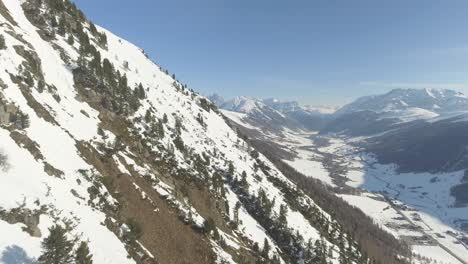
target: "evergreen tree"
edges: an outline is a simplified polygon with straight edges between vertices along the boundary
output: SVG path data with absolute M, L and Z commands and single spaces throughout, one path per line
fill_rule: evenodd
M 66 32 L 66 22 L 64 16 L 61 16 L 58 23 L 58 29 L 57 33 L 62 36 L 65 36 Z
M 4 36 L 0 34 L 0 50 L 6 49 L 6 45 Z
M 30 125 L 30 120 L 28 115 L 26 114 L 21 114 L 20 116 L 21 128 L 24 129 L 29 127 Z
M 150 124 L 152 122 L 153 118 L 150 110 L 148 108 L 147 111 L 146 111 L 144 119 L 147 124 Z
M 93 262 L 92 257 L 93 257 L 89 250 L 88 243 L 84 242 L 81 242 L 80 246 L 78 248 L 75 253 L 75 264 L 92 264 Z
M 143 99 L 147 98 L 146 97 L 145 91 L 141 83 L 140 83 L 138 87 L 138 98 L 142 100 Z
M 44 80 L 39 80 L 38 83 L 37 90 L 41 93 L 43 92 L 45 88 L 45 84 Z
M 258 151 L 254 150 L 251 152 L 251 157 L 255 159 L 256 159 L 260 156 L 259 155 Z
M 25 71 L 24 74 L 24 82 L 30 87 L 34 86 L 34 80 L 30 72 L 29 71 Z
M 57 27 L 58 25 L 57 21 L 55 17 L 56 16 L 52 16 L 50 23 L 52 27 Z
M 236 224 L 239 224 L 239 209 L 241 208 L 241 204 L 238 200 L 235 205 L 234 212 L 234 220 Z
M 90 32 L 94 35 L 96 35 L 98 33 L 97 30 L 96 26 L 92 23 L 90 23 Z
M 96 50 L 96 52 L 94 52 L 93 57 L 90 63 L 90 67 L 94 70 L 97 75 L 100 76 L 102 72 L 101 69 L 101 56 L 100 52 Z
M 98 135 L 102 137 L 105 137 L 105 133 L 103 129 L 100 127 L 98 127 L 97 132 Z
M 312 264 L 316 263 L 314 257 L 315 259 L 314 249 L 312 243 L 312 242 L 309 238 L 309 241 L 307 242 L 305 250 L 303 255 L 304 263 L 305 264 Z
M 264 241 L 264 245 L 262 251 L 262 256 L 266 259 L 270 258 L 269 257 L 269 253 L 271 248 L 270 247 L 268 240 L 265 237 Z
M 104 47 L 108 46 L 107 45 L 107 35 L 105 33 L 101 33 L 99 37 L 99 45 L 103 46 Z
M 160 138 L 164 138 L 165 134 L 164 132 L 164 128 L 163 121 L 160 119 L 159 118 L 158 125 L 158 137 Z
M 119 92 L 123 95 L 125 96 L 126 92 L 127 94 L 128 84 L 128 80 L 126 76 L 126 74 L 125 74 L 121 76 L 119 80 Z
M 38 259 L 39 263 L 44 264 L 56 264 L 71 263 L 73 258 L 72 253 L 73 247 L 73 243 L 67 239 L 66 234 L 66 230 L 59 225 L 55 225 L 49 229 L 50 235 L 43 240 L 41 245 L 43 251 L 42 255 Z
M 67 41 L 69 45 L 74 45 L 74 41 L 75 43 L 74 38 L 74 37 L 71 33 L 68 37 Z
M 278 218 L 279 227 L 282 229 L 286 229 L 287 227 L 287 207 L 285 205 L 281 205 L 280 208 L 280 210 Z
M 245 171 L 243 171 L 241 175 L 241 180 L 239 184 L 242 189 L 246 190 L 248 188 L 247 175 Z
M 235 171 L 235 169 L 232 161 L 230 161 L 228 167 L 228 172 L 230 177 L 232 177 L 234 175 Z
M 109 60 L 106 57 L 103 61 L 102 69 L 104 77 L 109 81 L 113 80 L 114 76 L 113 75 L 113 67 Z

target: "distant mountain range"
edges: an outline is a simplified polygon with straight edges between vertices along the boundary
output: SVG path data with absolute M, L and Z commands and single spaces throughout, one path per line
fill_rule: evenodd
M 362 97 L 340 108 L 335 107 L 302 105 L 295 101 L 281 101 L 277 99 L 260 99 L 242 96 L 237 97 L 227 100 L 218 95 L 214 95 L 209 98 L 223 110 L 245 114 L 244 121 L 258 127 L 264 127 L 267 123 L 269 128 L 281 129 L 285 124 L 288 128 L 295 129 L 299 128 L 303 129 L 320 131 L 324 133 L 335 133 L 353 136 L 369 136 L 407 125 L 402 124 L 424 121 L 438 121 L 446 119 L 465 120 L 468 115 L 468 98 L 462 93 L 453 90 L 423 89 L 395 89 L 385 94 Z
M 362 97 L 347 105 L 339 109 L 336 113 L 338 115 L 348 114 L 353 112 L 364 111 L 373 111 L 378 113 L 389 112 L 400 112 L 413 109 L 419 109 L 423 113 L 428 113 L 428 116 L 463 110 L 468 109 L 468 98 L 463 94 L 459 92 L 451 90 L 425 89 L 395 89 L 383 95 L 378 95 Z
M 430 212 L 425 203 L 438 204 L 433 207 L 445 212 L 442 217 L 433 212 L 429 213 L 456 226 L 461 230 L 468 231 L 468 216 L 464 213 L 456 213 L 457 209 L 464 210 L 468 205 L 468 97 L 459 92 L 451 90 L 421 89 L 396 89 L 384 94 L 362 97 L 338 109 L 314 108 L 303 106 L 296 102 L 284 102 L 273 99 L 259 99 L 244 97 L 239 97 L 229 100 L 212 97 L 228 118 L 254 142 L 262 142 L 261 146 L 269 150 L 278 159 L 292 164 L 295 169 L 340 188 L 347 188 L 348 183 L 355 184 L 352 175 L 362 173 L 363 182 L 360 188 L 376 191 L 410 204 L 423 211 Z M 449 201 L 444 205 L 439 204 L 442 196 Z M 372 157 L 372 162 L 367 161 L 365 157 Z M 380 172 L 375 168 L 388 168 Z M 453 177 L 453 175 L 465 175 L 461 178 Z M 419 177 L 409 175 L 427 175 Z M 435 239 L 443 237 L 439 234 Z M 366 209 L 367 205 L 360 208 Z
M 332 114 L 338 109 L 336 107 L 303 105 L 295 101 L 282 101 L 273 98 L 261 99 L 243 96 L 240 96 L 227 100 L 216 94 L 209 97 L 211 101 L 215 103 L 220 108 L 226 111 L 245 114 L 244 119 L 247 123 L 251 123 L 258 127 L 270 130 L 281 130 L 284 126 L 293 129 L 301 129 L 316 130 L 321 128 Z
M 468 98 L 463 93 L 451 90 L 423 89 L 395 89 L 381 95 L 364 96 L 338 109 L 305 107 L 296 102 L 283 102 L 273 99 L 257 99 L 245 97 L 239 97 L 229 100 L 214 100 L 225 112 L 228 116 L 235 112 L 244 114 L 241 118 L 237 115 L 237 120 L 261 130 L 266 128 L 279 134 L 285 129 L 297 129 L 314 130 L 323 135 L 336 135 L 348 137 L 365 137 L 365 140 L 359 142 L 378 155 L 383 163 L 396 162 L 403 171 L 442 171 L 453 170 L 468 167 L 468 152 L 466 148 L 468 144 Z

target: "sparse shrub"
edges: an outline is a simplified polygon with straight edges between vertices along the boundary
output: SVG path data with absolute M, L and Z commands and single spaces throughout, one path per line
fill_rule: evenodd
M 141 225 L 133 218 L 129 218 L 126 223 L 129 229 L 129 232 L 126 234 L 124 236 L 125 239 L 130 242 L 133 242 L 139 239 L 143 235 L 143 231 Z
M 210 233 L 216 229 L 216 226 L 214 221 L 210 216 L 207 220 L 206 218 L 203 225 L 203 231 L 208 234 Z

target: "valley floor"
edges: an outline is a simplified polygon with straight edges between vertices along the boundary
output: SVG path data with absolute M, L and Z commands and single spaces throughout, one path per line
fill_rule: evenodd
M 468 208 L 457 208 L 453 206 L 455 200 L 450 194 L 450 188 L 460 182 L 463 175 L 463 171 L 441 174 L 419 173 L 398 173 L 396 165 L 390 165 L 379 164 L 374 157 L 364 152 L 349 141 L 339 138 L 323 137 L 311 132 L 303 132 L 285 131 L 284 138 L 274 138 L 273 141 L 295 154 L 296 159 L 284 161 L 300 172 L 307 176 L 316 178 L 332 187 L 338 195 L 352 205 L 358 207 L 371 217 L 385 229 L 395 236 L 405 240 L 410 244 L 415 255 L 414 263 L 440 263 L 463 264 L 468 263 L 468 231 L 462 229 L 463 224 L 468 223 Z

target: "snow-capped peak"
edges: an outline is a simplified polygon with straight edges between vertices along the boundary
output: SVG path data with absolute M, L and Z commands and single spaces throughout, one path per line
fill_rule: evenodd
M 395 89 L 383 95 L 368 96 L 360 98 L 353 102 L 339 109 L 336 113 L 338 115 L 367 110 L 379 113 L 383 112 L 400 111 L 411 108 L 418 108 L 438 114 L 457 111 L 462 111 L 468 109 L 468 98 L 460 92 L 446 89 L 432 89 L 426 88 L 424 89 Z

